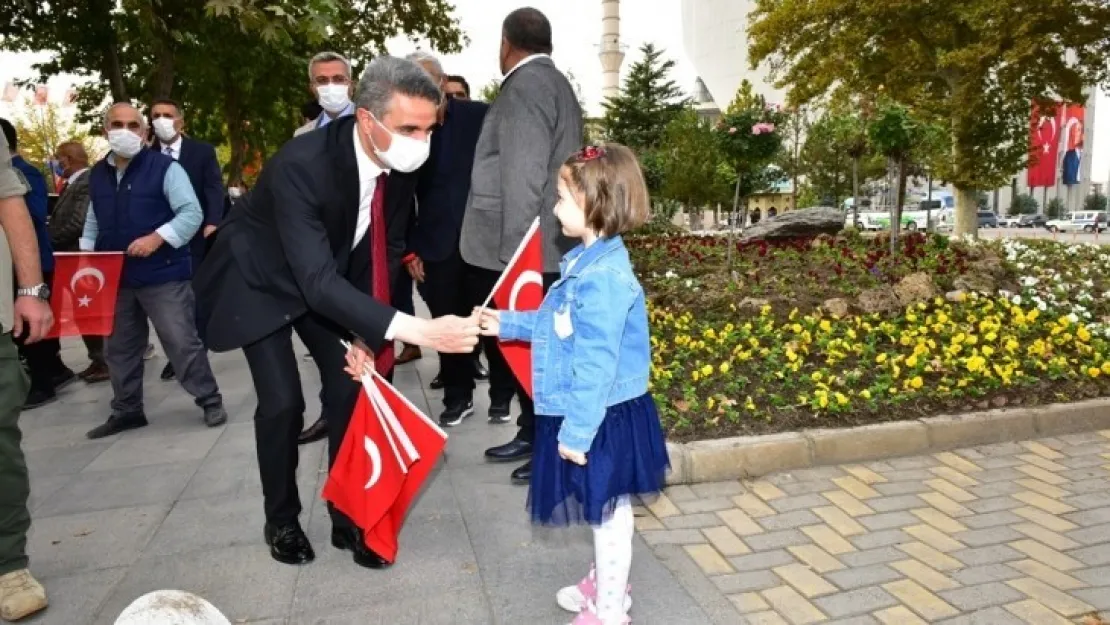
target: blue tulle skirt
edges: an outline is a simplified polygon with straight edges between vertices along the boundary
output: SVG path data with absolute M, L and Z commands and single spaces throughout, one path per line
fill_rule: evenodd
M 609 408 L 587 455 L 587 465 L 579 466 L 561 458 L 558 453 L 558 432 L 563 421 L 562 417 L 537 416 L 531 481 L 527 505 L 533 524 L 563 526 L 574 524 L 599 525 L 609 518 L 619 497 L 635 494 L 642 499 L 649 499 L 663 490 L 665 474 L 670 465 L 660 421 L 654 401 L 649 393 Z

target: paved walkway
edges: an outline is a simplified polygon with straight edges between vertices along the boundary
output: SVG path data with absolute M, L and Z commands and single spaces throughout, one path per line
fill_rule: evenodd
M 968 625 L 1067 624 L 1101 610 L 1110 617 L 1110 431 L 1013 444 L 1004 444 L 854 466 L 829 467 L 776 475 L 752 483 L 731 482 L 671 488 L 638 522 L 642 536 L 662 558 L 686 557 L 697 563 L 697 579 L 706 580 L 754 624 L 836 623 L 906 625 L 928 622 Z
M 191 400 L 177 384 L 157 380 L 165 358 L 157 357 L 147 364 L 146 381 L 149 428 L 94 442 L 85 439 L 84 432 L 106 419 L 111 391 L 107 384 L 88 387 L 81 382 L 63 391 L 60 402 L 24 414 L 21 419 L 32 480 L 33 525 L 29 547 L 34 572 L 46 583 L 52 606 L 30 623 L 57 625 L 110 625 L 129 602 L 151 590 L 171 588 L 195 592 L 213 602 L 235 623 L 275 625 L 560 624 L 570 620 L 554 603 L 554 591 L 580 578 L 593 557 L 589 531 L 533 531 L 523 510 L 526 489 L 509 485 L 508 472 L 514 467 L 485 464 L 480 451 L 511 437 L 515 426 L 486 424 L 485 385 L 478 388 L 478 415 L 452 431 L 445 462 L 413 510 L 402 535 L 399 563 L 386 572 L 366 571 L 351 563 L 350 554 L 330 548 L 327 513 L 318 495 L 327 468 L 323 442 L 302 448 L 299 480 L 305 511 L 301 520 L 318 553 L 316 562 L 301 568 L 272 562 L 262 541 L 263 514 L 251 419 L 255 403 L 248 371 L 240 353 L 214 356 L 213 363 L 231 418 L 226 428 L 205 429 Z M 632 582 L 637 590 L 637 624 L 736 624 L 741 616 L 728 604 L 716 612 L 704 609 L 642 541 L 637 541 Z M 397 386 L 431 415 L 441 407 L 438 393 L 423 393 L 436 367 L 433 353 L 415 365 L 405 365 L 397 375 Z M 310 363 L 301 364 L 310 419 L 318 415 L 318 379 Z M 87 364 L 80 341 L 66 341 L 64 359 L 75 368 Z M 717 591 L 708 585 L 700 591 L 714 599 Z

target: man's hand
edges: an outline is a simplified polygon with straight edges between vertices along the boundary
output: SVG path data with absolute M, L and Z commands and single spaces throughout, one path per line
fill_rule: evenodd
M 421 257 L 415 256 L 405 264 L 405 267 L 411 277 L 418 283 L 423 283 L 425 279 L 425 274 L 424 267 Z
M 558 450 L 560 457 L 564 459 L 580 466 L 585 466 L 587 462 L 586 455 L 580 452 L 571 450 L 563 445 L 559 443 Z
M 127 252 L 129 255 L 137 257 L 148 257 L 154 253 L 164 242 L 161 236 L 156 232 L 139 238 L 133 241 L 128 247 Z
M 206 225 L 203 229 L 203 238 L 207 238 L 217 231 L 217 226 L 213 225 Z
M 361 380 L 362 376 L 369 374 L 374 367 L 374 356 L 368 346 L 361 339 L 357 339 L 352 345 L 345 355 L 347 365 L 344 369 L 356 382 Z
M 50 306 L 41 299 L 31 296 L 23 296 L 17 298 L 14 303 L 13 336 L 18 337 L 22 336 L 26 345 L 43 339 L 54 323 L 54 318 Z
M 426 340 L 426 345 L 442 353 L 470 353 L 478 342 L 479 327 L 477 318 L 473 316 L 465 318 L 450 315 L 433 319 L 427 322 L 424 332 Z

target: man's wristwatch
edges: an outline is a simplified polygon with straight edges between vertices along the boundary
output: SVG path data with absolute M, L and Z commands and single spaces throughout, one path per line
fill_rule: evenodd
M 16 293 L 17 297 L 34 297 L 43 301 L 48 301 L 51 293 L 49 286 L 43 283 L 42 283 L 28 287 L 22 287 L 17 289 Z

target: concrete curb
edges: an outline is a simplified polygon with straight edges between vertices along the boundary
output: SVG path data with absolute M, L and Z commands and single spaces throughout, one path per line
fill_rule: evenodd
M 761 436 L 738 437 L 667 444 L 673 469 L 667 478 L 667 485 L 686 484 L 758 477 L 769 473 L 828 465 L 862 462 L 916 454 L 940 452 L 957 448 L 1024 440 L 1097 430 L 1110 429 L 1110 398 L 1100 398 L 1081 402 L 1024 408 L 1011 408 L 952 416 L 940 416 L 908 421 L 885 423 L 842 429 L 819 429 Z

